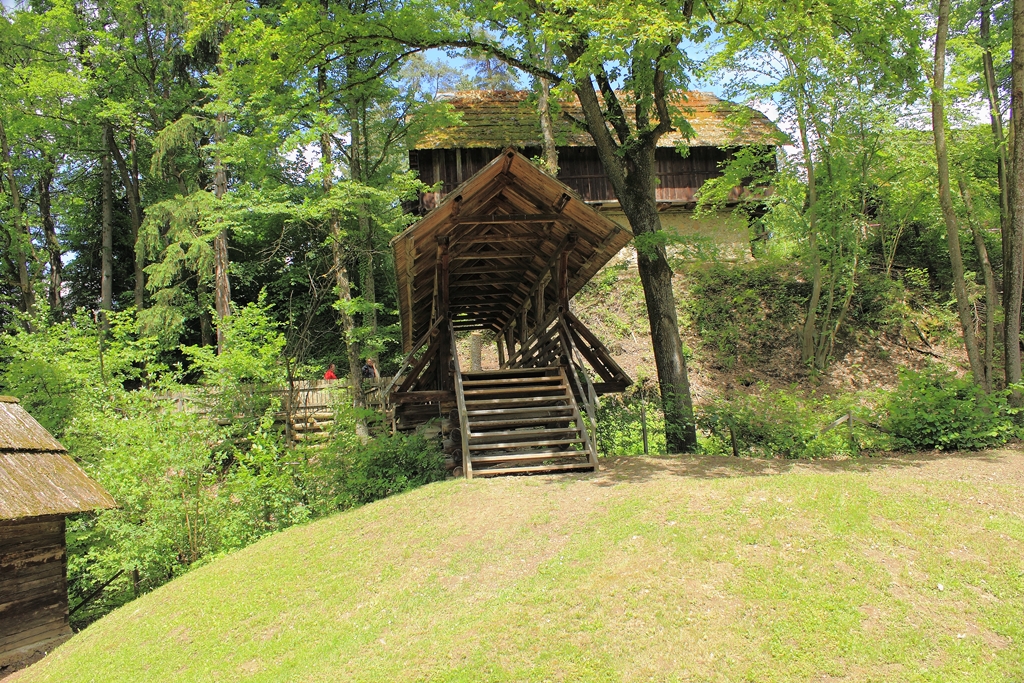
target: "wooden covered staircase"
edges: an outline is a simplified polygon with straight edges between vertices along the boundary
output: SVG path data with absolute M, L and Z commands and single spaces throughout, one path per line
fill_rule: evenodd
M 570 312 L 570 299 L 633 235 L 580 201 L 566 186 L 537 168 L 525 157 L 510 148 L 462 185 L 429 214 L 393 240 L 405 359 L 383 393 L 395 431 L 440 429 L 454 472 L 468 477 L 598 469 L 596 412 L 598 394 L 623 391 L 630 381 L 601 342 Z M 499 369 L 462 373 L 457 352 L 457 335 L 472 330 L 490 330 L 498 346 Z
M 465 435 L 463 449 L 469 476 L 478 476 L 547 471 L 596 469 L 596 448 L 585 425 L 564 370 L 556 367 L 503 369 L 462 374 Z

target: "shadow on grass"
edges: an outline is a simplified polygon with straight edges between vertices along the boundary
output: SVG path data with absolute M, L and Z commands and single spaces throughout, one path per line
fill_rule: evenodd
M 867 457 L 813 460 L 807 459 L 763 459 L 757 458 L 690 455 L 666 456 L 623 456 L 600 458 L 600 472 L 561 475 L 548 477 L 552 484 L 569 480 L 588 480 L 599 486 L 614 486 L 621 483 L 637 483 L 667 476 L 677 476 L 698 479 L 714 479 L 738 477 L 761 477 L 778 475 L 797 471 L 801 473 L 865 473 L 880 470 L 899 470 L 918 469 L 942 460 L 997 464 L 1009 457 L 1022 455 L 1017 448 L 971 452 L 946 452 L 938 451 Z

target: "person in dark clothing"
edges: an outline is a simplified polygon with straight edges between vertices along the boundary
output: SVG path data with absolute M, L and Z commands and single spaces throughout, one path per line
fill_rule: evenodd
M 379 372 L 376 367 L 375 361 L 371 358 L 367 359 L 362 368 L 361 374 L 363 379 L 376 379 L 380 377 Z

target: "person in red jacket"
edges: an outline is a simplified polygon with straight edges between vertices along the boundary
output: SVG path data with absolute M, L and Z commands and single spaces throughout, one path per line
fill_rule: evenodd
M 335 372 L 335 364 L 331 363 L 324 375 L 324 380 L 334 380 L 338 378 Z

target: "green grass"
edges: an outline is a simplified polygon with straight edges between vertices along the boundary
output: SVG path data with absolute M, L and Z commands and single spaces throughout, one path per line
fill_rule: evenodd
M 61 681 L 855 681 L 1021 681 L 1024 671 L 1024 456 L 1012 450 L 971 456 L 802 463 L 711 458 L 617 459 L 596 475 L 448 481 L 285 532 L 201 568 L 103 618 L 21 675 L 16 682 Z

